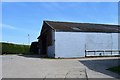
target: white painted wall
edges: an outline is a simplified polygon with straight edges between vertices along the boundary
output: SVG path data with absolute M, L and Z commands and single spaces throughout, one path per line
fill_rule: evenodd
M 84 56 L 84 55 L 85 45 L 84 47 L 85 43 L 85 36 L 81 34 L 83 33 L 75 32 L 77 33 L 73 32 L 55 32 L 55 56 L 56 58 L 61 57 L 65 58 L 76 57 Z
M 118 34 L 116 33 L 112 33 L 112 39 L 113 37 L 112 41 L 113 45 L 112 43 L 112 49 L 115 50 L 119 50 L 118 47 L 119 46 L 118 41 L 119 43 Z
M 48 57 L 54 57 L 55 53 L 55 41 L 54 43 L 55 39 L 55 33 L 53 29 L 52 32 L 52 45 L 50 46 L 48 46 L 48 51 L 47 49 Z
M 120 51 L 120 33 L 118 33 L 118 47 Z
M 111 38 L 112 34 L 110 33 L 83 33 L 83 35 L 86 35 L 85 42 L 86 46 L 86 50 L 111 50 L 112 48 L 112 36 Z
M 80 32 L 55 32 L 55 56 L 56 58 L 61 57 L 67 58 L 76 57 L 84 57 L 85 55 L 85 49 L 88 50 L 112 50 L 110 49 L 118 50 L 118 34 L 116 33 L 96 33 Z

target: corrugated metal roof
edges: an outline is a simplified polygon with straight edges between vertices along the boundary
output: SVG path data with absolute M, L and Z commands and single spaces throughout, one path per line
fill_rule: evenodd
M 101 24 L 87 23 L 79 23 L 69 22 L 65 22 L 51 21 L 43 21 L 46 23 L 51 27 L 57 31 L 73 32 L 111 32 L 116 33 L 120 32 L 120 25 L 113 25 Z

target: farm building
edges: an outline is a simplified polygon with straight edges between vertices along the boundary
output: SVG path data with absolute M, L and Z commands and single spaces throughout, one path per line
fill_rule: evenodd
M 120 31 L 119 25 L 111 25 L 101 24 L 83 23 L 66 22 L 50 21 L 43 21 L 43 24 L 40 35 L 38 38 L 39 46 L 39 54 L 49 56 L 47 57 L 60 58 L 73 58 L 89 56 L 104 56 L 115 55 L 119 55 L 120 53 L 118 43 L 119 43 L 118 36 L 118 35 Z

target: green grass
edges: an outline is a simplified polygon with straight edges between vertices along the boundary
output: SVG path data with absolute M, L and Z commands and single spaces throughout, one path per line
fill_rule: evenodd
M 108 70 L 119 74 L 120 76 L 120 65 L 118 66 L 117 66 L 107 69 Z

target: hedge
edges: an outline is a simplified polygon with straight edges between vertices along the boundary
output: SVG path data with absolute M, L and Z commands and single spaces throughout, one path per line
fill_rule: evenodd
M 9 43 L 4 43 L 0 43 L 0 46 L 2 44 L 2 54 L 29 54 L 29 52 L 30 46 L 28 45 L 22 45 Z

